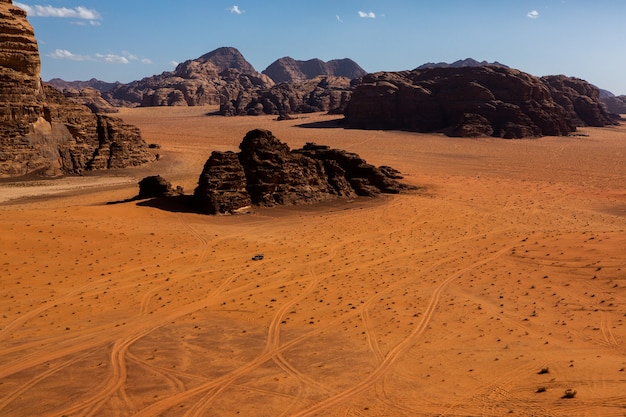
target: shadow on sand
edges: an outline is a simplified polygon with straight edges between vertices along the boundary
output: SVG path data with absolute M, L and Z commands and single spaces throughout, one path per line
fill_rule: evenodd
M 135 197 L 128 199 L 117 201 L 109 202 L 106 204 L 110 205 L 134 202 L 136 202 L 136 206 L 156 208 L 165 211 L 177 213 L 193 213 L 200 214 L 202 213 L 193 206 L 193 196 L 189 195 L 179 195 L 181 196 L 159 197 L 145 198 L 139 197 Z
M 295 127 L 306 128 L 324 129 L 325 128 L 346 128 L 345 124 L 344 119 L 335 119 L 331 120 L 306 123 L 304 123 L 295 125 Z

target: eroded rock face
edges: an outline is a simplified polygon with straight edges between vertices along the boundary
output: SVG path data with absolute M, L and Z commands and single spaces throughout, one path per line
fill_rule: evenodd
M 605 125 L 611 119 L 602 114 L 597 97 L 585 82 L 575 84 L 580 89 L 570 88 L 570 82 L 561 81 L 569 87 L 566 93 L 557 82 L 549 83 L 520 71 L 499 66 L 480 66 L 456 68 L 433 68 L 411 71 L 375 73 L 365 76 L 362 83 L 356 87 L 345 113 L 347 124 L 352 127 L 382 129 L 403 129 L 421 132 L 443 132 L 455 136 L 478 136 L 487 135 L 506 138 L 536 137 L 546 135 L 567 135 L 582 123 L 596 125 Z M 567 100 L 573 104 L 569 108 L 563 107 Z
M 555 101 L 563 107 L 568 113 L 570 118 L 576 126 L 587 126 L 600 127 L 616 123 L 616 117 L 607 112 L 599 97 L 599 89 L 585 81 L 577 78 L 559 75 L 541 77 L 541 80 L 549 87 L 551 94 Z
M 195 205 L 199 211 L 214 214 L 233 213 L 252 205 L 265 206 L 307 204 L 333 199 L 360 196 L 373 196 L 383 193 L 396 193 L 411 188 L 398 182 L 398 172 L 389 167 L 377 168 L 367 163 L 355 154 L 309 143 L 302 149 L 292 151 L 287 145 L 276 138 L 270 131 L 257 129 L 247 133 L 240 145 L 241 152 L 214 152 L 206 163 L 199 179 L 194 195 Z
M 174 188 L 171 183 L 159 175 L 143 178 L 138 184 L 139 188 L 139 193 L 137 198 L 141 199 L 146 198 L 151 198 L 168 197 L 179 196 L 183 194 L 183 191 L 181 187 Z
M 63 95 L 72 101 L 86 106 L 94 113 L 116 113 L 120 111 L 102 98 L 100 91 L 94 88 L 88 87 L 82 89 L 68 88 L 63 91 Z
M 353 86 L 351 80 L 344 77 L 322 76 L 299 82 L 278 84 L 268 89 L 244 90 L 229 100 L 223 100 L 220 106 L 220 113 L 227 116 L 240 115 L 256 115 L 267 114 L 286 115 L 298 113 L 307 113 L 323 111 L 336 114 L 342 114 L 350 101 Z
M 143 164 L 154 159 L 149 152 L 137 128 L 127 125 L 119 119 L 95 114 L 83 105 L 69 101 L 56 89 L 41 83 L 38 49 L 33 30 L 26 18 L 26 13 L 13 5 L 11 1 L 2 0 L 0 7 L 0 176 L 19 176 L 34 173 L 48 175 L 79 174 L 85 170 L 119 168 Z

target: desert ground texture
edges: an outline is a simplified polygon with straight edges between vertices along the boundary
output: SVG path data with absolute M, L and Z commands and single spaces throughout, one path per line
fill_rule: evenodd
M 209 107 L 122 109 L 121 118 L 140 127 L 147 143 L 160 143 L 160 159 L 151 166 L 76 178 L 0 183 L 0 416 L 54 417 L 69 416 L 293 416 L 624 416 L 626 407 L 626 126 L 580 129 L 577 136 L 519 140 L 450 138 L 434 134 L 343 129 L 334 122 L 338 117 L 315 113 L 280 123 L 270 116 L 226 118 L 208 115 Z M 256 209 L 251 215 L 207 216 L 151 201 L 124 201 L 138 194 L 137 180 L 158 173 L 191 195 L 205 161 L 213 150 L 236 150 L 247 130 L 266 128 L 294 149 L 310 141 L 354 152 L 374 165 L 389 165 L 403 172 L 405 182 L 422 187 L 419 191 L 373 199 L 357 199 L 322 205 Z

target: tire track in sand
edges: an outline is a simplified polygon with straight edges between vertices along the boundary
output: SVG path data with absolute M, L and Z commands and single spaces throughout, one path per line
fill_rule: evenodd
M 307 409 L 293 415 L 293 417 L 299 417 L 312 416 L 332 406 L 347 400 L 349 398 L 362 392 L 381 379 L 398 358 L 409 350 L 414 343 L 416 339 L 424 333 L 433 316 L 440 299 L 441 295 L 448 285 L 462 275 L 478 267 L 493 261 L 510 250 L 513 246 L 507 246 L 489 257 L 474 263 L 450 276 L 437 286 L 432 295 L 427 307 L 422 316 L 421 320 L 409 335 L 409 336 L 389 351 L 377 368 L 367 377 L 351 388 L 337 394 L 322 401 Z

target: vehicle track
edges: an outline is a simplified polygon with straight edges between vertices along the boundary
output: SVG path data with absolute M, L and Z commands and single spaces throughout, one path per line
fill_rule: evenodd
M 435 289 L 419 323 L 414 328 L 412 332 L 401 342 L 391 349 L 376 369 L 360 382 L 351 388 L 337 394 L 322 401 L 307 409 L 293 415 L 295 417 L 299 417 L 312 416 L 326 409 L 350 398 L 364 391 L 382 378 L 389 369 L 397 360 L 404 353 L 412 346 L 417 338 L 425 332 L 433 316 L 439 301 L 441 295 L 448 285 L 462 275 L 480 266 L 493 261 L 510 250 L 512 246 L 507 246 L 498 251 L 493 255 L 480 261 L 474 263 L 450 276 L 439 284 Z

